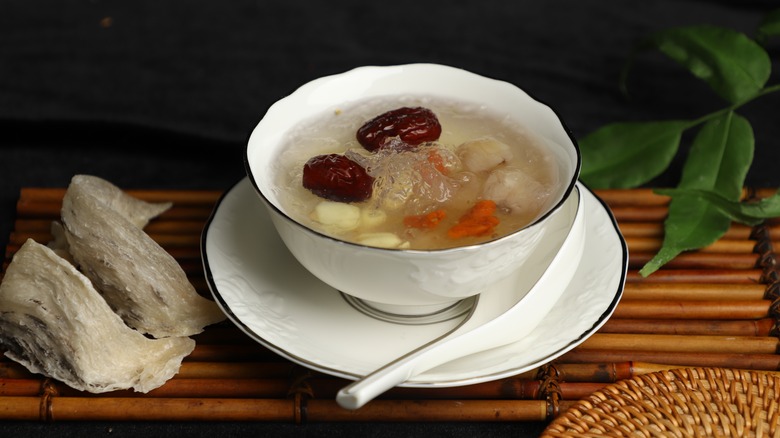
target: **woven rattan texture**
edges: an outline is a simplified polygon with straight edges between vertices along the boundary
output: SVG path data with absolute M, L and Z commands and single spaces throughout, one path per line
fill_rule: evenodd
M 695 437 L 751 437 L 780 436 L 780 373 L 775 373 L 715 368 L 691 368 L 656 372 L 621 381 L 596 392 L 577 403 L 551 423 L 545 432 L 545 437 L 647 437 L 662 436 Z

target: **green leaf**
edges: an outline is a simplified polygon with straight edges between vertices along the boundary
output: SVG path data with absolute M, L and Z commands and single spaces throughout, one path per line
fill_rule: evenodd
M 715 92 L 731 103 L 738 103 L 755 96 L 764 86 L 770 75 L 771 69 L 771 62 L 767 53 L 759 44 L 743 34 L 730 29 L 704 25 L 669 29 L 655 34 L 646 43 L 656 48 L 669 57 L 687 68 L 692 74 L 708 83 Z
M 756 40 L 760 42 L 765 42 L 770 37 L 780 35 L 780 9 L 776 9 L 766 15 L 760 24 L 758 28 Z
M 709 191 L 692 189 L 657 189 L 655 192 L 662 195 L 674 197 L 683 195 L 687 195 L 702 198 L 716 207 L 722 212 L 727 215 L 734 221 L 753 226 L 759 224 L 768 218 L 780 217 L 780 191 L 776 192 L 773 196 L 756 201 L 743 202 L 733 201 L 725 198 L 717 193 Z
M 592 188 L 632 188 L 647 182 L 664 171 L 668 167 L 678 150 L 682 132 L 692 125 L 689 121 L 660 121 L 658 122 L 630 122 L 609 124 L 587 135 L 579 141 L 582 157 L 582 166 L 580 178 Z
M 753 130 L 748 120 L 732 111 L 728 111 L 706 123 L 697 135 L 687 158 L 678 188 L 691 189 L 711 190 L 730 200 L 739 200 L 744 184 L 745 178 L 752 162 L 755 146 Z
M 661 248 L 657 254 L 640 269 L 639 273 L 644 277 L 648 276 L 685 251 L 697 249 L 710 245 L 718 240 L 730 227 L 730 219 L 713 206 L 700 199 L 691 196 L 681 195 L 673 199 L 673 204 L 670 204 L 669 215 L 665 223 L 664 240 Z
M 696 136 L 683 170 L 683 174 L 678 188 L 716 192 L 729 201 L 739 201 L 745 177 L 753 158 L 754 142 L 752 128 L 747 120 L 731 111 L 729 111 L 705 124 Z M 661 250 L 639 272 L 646 277 L 684 251 L 696 249 L 712 244 L 724 235 L 730 226 L 731 218 L 714 205 L 699 197 L 683 193 L 672 197 L 667 218 L 665 222 L 665 234 Z

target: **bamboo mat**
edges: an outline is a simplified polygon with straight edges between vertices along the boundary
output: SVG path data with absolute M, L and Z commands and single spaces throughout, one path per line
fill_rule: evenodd
M 396 388 L 357 411 L 342 410 L 334 401 L 336 391 L 348 382 L 305 369 L 258 345 L 228 322 L 209 327 L 195 338 L 198 346 L 185 360 L 178 375 L 161 387 L 147 394 L 120 391 L 97 395 L 76 391 L 58 382 L 35 375 L 4 357 L 0 358 L 0 419 L 55 421 L 74 420 L 255 421 L 297 422 L 384 421 L 550 421 L 578 400 L 616 381 L 667 369 L 685 367 L 722 367 L 752 370 L 780 370 L 780 289 L 773 242 L 780 241 L 780 221 L 774 221 L 752 228 L 735 224 L 720 241 L 699 251 L 684 254 L 648 278 L 641 278 L 636 272 L 660 246 L 667 199 L 643 190 L 604 190 L 595 192 L 611 206 L 629 246 L 630 262 L 624 297 L 610 320 L 587 341 L 550 364 L 510 378 L 469 386 L 436 389 Z M 200 293 L 210 296 L 200 261 L 199 244 L 201 230 L 221 192 L 212 191 L 130 191 L 132 195 L 151 201 L 174 201 L 174 207 L 147 226 L 146 231 L 179 261 Z M 27 238 L 48 243 L 50 222 L 58 217 L 64 189 L 23 188 L 17 206 L 17 219 L 6 250 L 3 272 L 16 251 Z M 746 190 L 745 196 L 760 197 L 771 195 L 770 190 Z

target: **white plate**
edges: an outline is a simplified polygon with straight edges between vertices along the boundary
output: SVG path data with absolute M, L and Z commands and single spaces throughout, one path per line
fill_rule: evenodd
M 253 339 L 291 361 L 328 374 L 353 379 L 363 375 L 452 329 L 459 321 L 453 320 L 427 325 L 400 325 L 371 318 L 356 310 L 345 301 L 339 292 L 323 283 L 303 268 L 288 251 L 274 230 L 267 212 L 247 179 L 243 179 L 223 196 L 204 230 L 201 245 L 204 267 L 212 294 L 230 319 Z M 515 343 L 455 360 L 418 376 L 402 385 L 412 387 L 453 386 L 477 383 L 513 375 L 543 365 L 579 345 L 605 323 L 622 295 L 628 260 L 626 245 L 610 212 L 589 190 L 580 184 L 586 215 L 585 252 L 572 280 L 553 309 L 528 337 Z

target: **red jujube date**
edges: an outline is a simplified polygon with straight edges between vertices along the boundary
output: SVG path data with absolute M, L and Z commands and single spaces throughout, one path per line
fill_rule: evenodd
M 318 196 L 337 202 L 358 202 L 363 201 L 371 197 L 374 179 L 366 171 L 362 166 L 345 156 L 338 154 L 329 154 L 314 156 L 306 162 L 303 169 L 303 186 Z
M 431 110 L 421 107 L 404 107 L 386 112 L 368 121 L 358 129 L 356 137 L 359 143 L 366 149 L 370 151 L 375 151 L 394 143 L 390 141 L 393 137 L 398 137 L 404 147 L 413 147 L 425 142 L 435 141 L 440 137 L 442 129 L 437 117 Z

